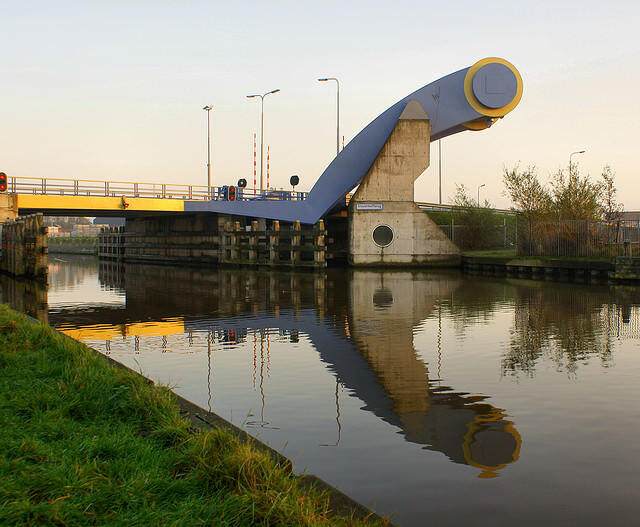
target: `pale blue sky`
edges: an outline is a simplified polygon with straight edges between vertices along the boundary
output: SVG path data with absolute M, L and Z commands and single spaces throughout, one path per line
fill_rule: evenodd
M 443 141 L 443 196 L 447 202 L 457 181 L 475 189 L 484 182 L 483 195 L 499 206 L 509 205 L 502 193 L 502 166 L 537 164 L 543 177 L 567 164 L 571 151 L 586 149 L 587 153 L 574 157 L 582 171 L 597 176 L 606 162 L 617 172 L 620 199 L 628 209 L 640 209 L 635 128 L 640 119 L 637 91 L 640 84 L 640 8 L 637 2 L 409 2 L 241 2 L 0 2 L 0 169 L 12 175 L 206 184 L 206 115 L 201 106 L 213 104 L 213 184 L 232 184 L 240 177 L 252 178 L 252 134 L 259 130 L 259 101 L 245 99 L 246 94 L 282 89 L 265 101 L 265 143 L 271 146 L 271 183 L 286 187 L 290 174 L 300 174 L 302 189 L 309 189 L 335 154 L 335 85 L 315 81 L 320 76 L 338 76 L 341 81 L 341 128 L 347 143 L 364 125 L 409 92 L 487 56 L 500 56 L 512 62 L 522 74 L 526 88 L 519 107 L 488 131 L 462 133 Z M 431 167 L 416 183 L 416 199 L 437 202 L 437 147 L 433 146 Z

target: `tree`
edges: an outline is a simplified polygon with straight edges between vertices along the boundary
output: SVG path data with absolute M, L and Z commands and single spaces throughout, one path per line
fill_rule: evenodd
M 464 228 L 463 240 L 461 244 L 464 247 L 474 249 L 487 248 L 492 245 L 492 239 L 495 232 L 496 220 L 492 207 L 489 201 L 485 200 L 482 206 L 475 200 L 468 195 L 468 190 L 464 184 L 460 185 L 456 184 L 456 192 L 452 200 L 457 209 L 455 215 L 457 220 Z
M 589 253 L 600 230 L 589 229 L 589 222 L 576 224 L 571 221 L 563 222 L 558 220 L 593 220 L 598 219 L 615 220 L 619 218 L 622 207 L 616 200 L 615 175 L 609 166 L 604 167 L 601 176 L 603 181 L 592 181 L 589 176 L 581 176 L 577 165 L 571 164 L 568 171 L 560 170 L 551 177 L 548 189 L 539 181 L 534 166 L 521 171 L 518 166 L 504 170 L 503 178 L 506 192 L 514 204 L 513 209 L 528 222 L 527 236 L 520 237 L 520 247 L 526 248 L 529 253 L 544 254 L 558 250 L 560 246 L 571 247 L 577 253 L 581 251 Z M 554 219 L 553 225 L 539 220 Z M 582 232 L 582 225 L 586 226 L 586 238 Z
M 571 165 L 567 175 L 561 168 L 551 179 L 551 194 L 556 215 L 559 219 L 572 220 L 595 219 L 601 217 L 602 209 L 603 183 L 591 182 L 589 175 L 581 178 L 577 165 Z
M 537 175 L 535 166 L 530 166 L 526 169 L 521 171 L 517 165 L 513 168 L 508 170 L 505 166 L 503 177 L 506 193 L 514 205 L 513 210 L 517 212 L 519 216 L 523 218 L 527 221 L 528 242 L 528 252 L 530 255 L 533 242 L 533 222 L 549 217 L 552 206 L 552 199 L 548 191 L 540 182 Z
M 527 169 L 520 171 L 518 165 L 510 170 L 506 168 L 504 169 L 503 180 L 508 197 L 509 197 L 515 206 L 511 208 L 530 222 L 548 217 L 552 206 L 552 200 L 547 189 L 539 182 L 535 166 L 529 166 Z
M 464 184 L 459 185 L 455 182 L 456 191 L 453 197 L 452 201 L 455 206 L 463 209 L 470 208 L 478 207 L 479 205 L 467 194 L 468 190 Z
M 623 204 L 617 202 L 616 197 L 617 190 L 615 186 L 615 171 L 614 173 L 608 164 L 603 169 L 601 176 L 603 179 L 602 202 L 603 218 L 608 221 L 615 221 L 619 220 L 623 209 Z

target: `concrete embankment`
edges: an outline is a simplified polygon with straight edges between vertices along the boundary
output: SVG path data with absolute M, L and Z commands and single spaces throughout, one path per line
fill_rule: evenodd
M 47 254 L 47 232 L 42 214 L 35 214 L 20 217 L 12 221 L 5 221 L 0 226 L 0 271 L 16 277 L 26 277 L 46 282 L 48 270 L 46 262 Z
M 67 254 L 90 255 L 97 255 L 97 238 L 89 239 L 61 238 L 53 237 L 49 237 L 48 242 L 48 254 Z
M 640 258 L 618 257 L 609 259 L 516 257 L 509 254 L 482 255 L 470 253 L 462 256 L 462 266 L 465 272 L 472 274 L 485 274 L 504 275 L 542 279 L 570 279 L 584 281 L 600 281 L 640 282 Z
M 3 478 L 4 498 L 0 513 L 1 525 L 54 524 L 116 524 L 139 525 L 164 524 L 289 525 L 389 525 L 362 506 L 317 479 L 293 475 L 290 461 L 218 416 L 205 411 L 116 362 L 74 340 L 14 312 L 0 304 L 0 367 L 3 381 L 0 385 L 0 420 L 4 425 L 0 440 L 0 465 Z
M 97 255 L 97 251 L 95 247 L 73 246 L 50 246 L 48 252 L 50 254 L 56 254 L 61 255 L 65 254 L 86 255 Z

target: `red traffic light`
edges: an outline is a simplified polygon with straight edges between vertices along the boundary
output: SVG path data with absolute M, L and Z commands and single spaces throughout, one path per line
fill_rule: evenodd
M 0 172 L 0 192 L 6 192 L 8 187 L 7 184 L 7 176 L 4 172 Z
M 236 187 L 234 186 L 229 186 L 228 189 L 228 197 L 229 201 L 235 201 L 236 199 Z

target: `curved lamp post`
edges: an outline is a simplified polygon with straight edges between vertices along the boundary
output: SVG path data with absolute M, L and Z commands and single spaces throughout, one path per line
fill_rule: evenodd
M 480 188 L 487 186 L 485 185 L 487 184 L 482 184 L 478 186 L 477 195 L 477 205 L 479 209 L 480 207 L 480 198 L 479 200 L 480 194 Z
M 335 81 L 337 86 L 337 128 L 336 149 L 336 155 L 338 155 L 340 150 L 340 125 L 339 127 L 340 119 L 340 85 L 338 79 L 334 77 L 327 78 L 320 78 L 317 80 L 321 82 L 330 81 Z
M 276 93 L 280 91 L 280 89 L 276 89 L 262 94 L 257 94 L 247 95 L 247 98 L 261 98 L 261 152 L 260 175 L 260 191 L 263 192 L 263 158 L 264 160 L 263 151 L 263 134 L 264 112 L 264 99 L 267 95 Z
M 585 153 L 585 150 L 580 150 L 582 151 L 576 151 L 571 153 L 569 157 L 569 176 L 573 175 L 572 174 L 572 156 L 576 154 L 581 154 Z

